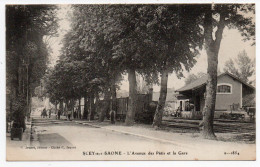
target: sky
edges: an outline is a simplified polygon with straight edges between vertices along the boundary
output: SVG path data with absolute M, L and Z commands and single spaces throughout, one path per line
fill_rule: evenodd
M 50 65 L 51 67 L 55 65 L 57 60 L 58 60 L 60 53 L 61 48 L 62 46 L 61 42 L 65 34 L 69 31 L 70 27 L 70 24 L 69 17 L 72 11 L 70 5 L 58 5 L 58 9 L 59 8 L 57 12 L 57 16 L 59 20 L 58 36 L 56 37 L 51 37 L 49 45 L 50 45 L 52 52 L 50 58 Z
M 251 59 L 255 59 L 255 46 L 251 46 L 252 41 L 248 41 L 244 42 L 238 30 L 225 28 L 223 34 L 223 40 L 222 38 L 219 54 L 218 64 L 218 68 L 222 71 L 225 63 L 227 60 L 236 58 L 239 52 L 245 50 L 247 54 Z M 50 66 L 54 66 L 59 57 L 61 48 L 62 46 L 61 42 L 65 34 L 69 31 L 70 27 L 69 15 L 71 14 L 72 10 L 69 5 L 59 5 L 60 8 L 57 15 L 60 20 L 59 23 L 60 26 L 58 30 L 58 37 L 54 37 L 50 39 L 50 45 L 52 49 L 50 60 L 51 61 Z M 190 72 L 184 71 L 184 78 L 178 79 L 174 73 L 170 74 L 168 80 L 168 88 L 173 88 L 177 89 L 182 87 L 185 83 L 185 78 L 190 74 L 196 74 L 200 72 L 206 73 L 207 69 L 207 56 L 204 49 L 200 51 L 200 54 L 196 58 L 197 62 L 191 70 Z M 125 74 L 124 79 L 121 83 L 120 89 L 128 91 L 129 85 L 127 78 Z M 160 89 L 160 86 L 154 84 L 153 88 L 157 93 Z

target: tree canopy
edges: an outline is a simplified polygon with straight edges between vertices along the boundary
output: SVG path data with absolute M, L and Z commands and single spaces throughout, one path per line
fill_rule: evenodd
M 52 72 L 53 81 L 49 84 L 51 87 L 56 85 L 61 88 L 54 97 L 67 99 L 84 97 L 89 98 L 89 102 L 93 103 L 94 94 L 110 92 L 116 92 L 115 89 L 116 82 L 121 78 L 122 74 L 128 74 L 129 88 L 129 97 L 128 110 L 126 116 L 126 120 L 127 124 L 133 124 L 137 100 L 136 72 L 140 74 L 151 84 L 158 82 L 158 75 L 161 74 L 161 93 L 159 102 L 157 107 L 156 118 L 158 118 L 155 124 L 159 125 L 163 110 L 167 93 L 167 88 L 168 74 L 174 72 L 176 73 L 178 77 L 183 77 L 182 73 L 185 68 L 188 72 L 196 63 L 195 56 L 199 54 L 199 50 L 204 48 L 208 56 L 206 106 L 204 110 L 203 129 L 203 133 L 205 137 L 214 137 L 213 128 L 213 122 L 215 107 L 218 61 L 218 55 L 223 32 L 225 28 L 237 28 L 245 40 L 254 40 L 255 27 L 253 15 L 254 11 L 254 5 L 250 4 L 207 4 L 189 5 L 187 4 L 169 5 L 72 5 L 73 13 L 71 20 L 72 27 L 63 40 L 62 54 L 59 61 Z M 56 92 L 49 88 L 50 93 Z
M 206 73 L 200 72 L 196 75 L 197 74 L 189 74 L 187 78 L 185 80 L 185 85 L 187 85 L 198 79 L 207 75 Z
M 245 50 L 241 52 L 239 52 L 239 53 L 235 59 L 230 59 L 227 61 L 225 63 L 224 71 L 225 71 L 229 72 L 233 74 L 245 82 L 249 82 L 249 78 L 254 74 L 255 70 L 255 64 L 254 60 L 250 59 L 245 51 Z
M 43 37 L 47 35 L 55 35 L 57 27 L 57 19 L 55 16 L 55 12 L 56 6 L 52 5 L 11 5 L 6 7 L 6 39 L 7 61 L 7 74 L 8 80 L 12 83 L 17 83 L 19 78 L 14 74 L 18 72 L 20 66 L 28 66 L 30 87 L 32 91 L 33 90 L 45 72 L 47 66 L 47 62 L 49 54 L 48 45 L 43 41 Z
M 9 104 L 10 112 L 25 112 L 20 114 L 12 114 L 15 115 L 29 115 L 29 105 L 35 88 L 40 84 L 40 80 L 47 68 L 48 58 L 50 51 L 47 43 L 44 42 L 43 37 L 46 36 L 55 35 L 57 30 L 56 5 L 7 5 L 6 8 L 6 62 L 7 90 L 9 90 L 7 95 L 8 99 L 7 103 Z M 13 104 L 20 105 L 24 107 L 15 107 L 20 109 L 11 108 Z M 21 103 L 27 103 L 25 105 Z M 24 118 L 18 118 L 21 120 Z

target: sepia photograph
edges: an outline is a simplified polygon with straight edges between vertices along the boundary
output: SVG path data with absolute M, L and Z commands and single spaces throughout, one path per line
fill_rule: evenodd
M 6 94 L 5 115 L 6 161 L 129 161 L 222 160 L 239 160 L 256 161 L 256 76 L 255 3 L 188 3 L 184 4 L 171 2 L 167 4 L 11 4 L 5 4 L 5 72 Z

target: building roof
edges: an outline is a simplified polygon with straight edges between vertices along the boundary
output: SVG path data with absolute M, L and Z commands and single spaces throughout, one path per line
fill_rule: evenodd
M 200 87 L 206 85 L 207 80 L 207 76 L 208 75 L 204 76 L 200 78 L 199 78 L 187 85 L 186 85 L 183 87 L 175 91 L 177 92 L 181 92 L 195 89 Z M 221 74 L 220 75 L 219 73 L 218 78 L 224 75 L 228 75 L 234 79 L 238 80 L 240 82 L 248 87 L 253 88 L 251 89 L 255 89 L 256 88 L 251 85 L 243 81 L 237 77 L 232 74 L 228 73 L 230 72 L 226 72 Z
M 206 76 L 201 76 L 203 77 L 199 78 L 192 82 L 177 90 L 176 91 L 176 92 L 180 92 L 189 90 L 197 88 L 202 86 L 206 84 L 207 79 L 207 75 L 204 75 Z

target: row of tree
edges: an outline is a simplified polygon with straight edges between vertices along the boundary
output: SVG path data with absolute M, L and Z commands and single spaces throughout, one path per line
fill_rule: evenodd
M 136 109 L 137 92 L 136 89 L 136 73 L 141 74 L 150 84 L 157 83 L 160 75 L 161 79 L 160 83 L 161 87 L 160 92 L 160 96 L 154 118 L 153 126 L 157 127 L 161 127 L 163 109 L 164 109 L 167 91 L 168 74 L 174 72 L 181 78 L 183 69 L 190 70 L 196 62 L 195 57 L 204 46 L 208 56 L 208 60 L 206 104 L 204 109 L 203 126 L 203 135 L 207 138 L 215 138 L 213 130 L 213 123 L 215 104 L 217 78 L 218 56 L 224 28 L 237 28 L 246 39 L 254 38 L 254 22 L 252 17 L 246 17 L 246 13 L 254 13 L 254 5 L 247 5 L 221 4 L 213 5 L 209 4 L 191 5 L 182 5 L 73 5 L 73 15 L 71 19 L 71 29 L 65 37 L 63 41 L 63 45 L 62 54 L 56 66 L 47 74 L 47 92 L 54 103 L 63 103 L 64 99 L 68 106 L 81 97 L 85 97 L 85 103 L 90 109 L 90 118 L 95 108 L 94 99 L 98 100 L 100 93 L 103 93 L 105 100 L 116 98 L 116 88 L 123 74 L 128 73 L 129 89 L 129 99 L 128 110 L 126 116 L 126 125 L 132 125 L 134 122 L 134 117 Z M 100 120 L 103 120 L 104 113 L 101 112 Z
M 25 128 L 24 120 L 25 116 L 30 116 L 30 111 L 31 97 L 33 96 L 35 87 L 39 85 L 39 81 L 45 73 L 49 52 L 48 45 L 44 41 L 44 36 L 56 34 L 57 26 L 57 18 L 55 17 L 56 7 L 57 6 L 51 5 L 42 6 L 44 5 L 35 6 L 29 5 L 10 5 L 6 7 L 6 75 L 7 103 L 7 117 L 9 120 L 13 120 L 21 127 Z

